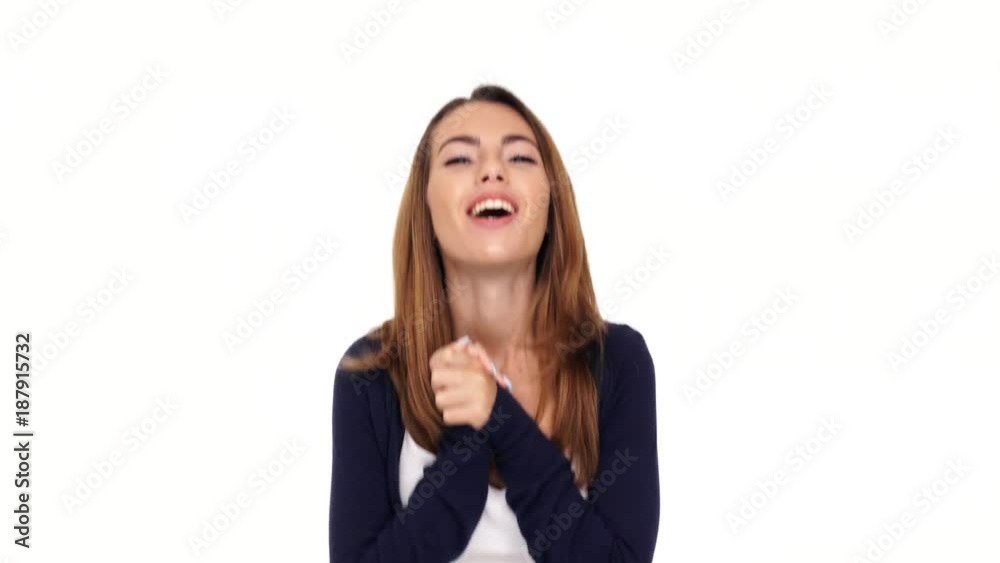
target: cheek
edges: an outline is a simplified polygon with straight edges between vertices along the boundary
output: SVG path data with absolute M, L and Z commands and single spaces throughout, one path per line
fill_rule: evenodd
M 533 222 L 540 221 L 544 223 L 547 219 L 547 215 L 550 204 L 550 186 L 544 173 L 539 176 L 535 176 L 525 181 L 522 185 L 526 186 L 525 194 L 528 217 L 526 218 Z
M 437 179 L 432 175 L 429 179 L 427 187 L 427 192 L 426 197 L 428 205 L 432 213 L 433 213 L 440 209 L 442 205 L 445 191 L 439 179 Z
M 427 200 L 430 213 L 435 222 L 448 219 L 455 211 L 458 204 L 457 195 L 458 191 L 455 184 L 440 176 L 436 177 L 433 174 L 429 179 L 427 190 Z

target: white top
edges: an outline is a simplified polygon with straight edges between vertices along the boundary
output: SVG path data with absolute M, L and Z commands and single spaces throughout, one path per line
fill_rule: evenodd
M 455 561 L 461 563 L 534 563 L 528 551 L 528 544 L 521 534 L 516 517 L 505 498 L 506 488 L 497 489 L 487 484 L 488 492 L 485 507 L 478 523 L 471 536 L 467 547 Z M 430 452 L 418 445 L 408 432 L 404 431 L 399 463 L 399 488 L 404 507 L 424 473 L 424 468 L 436 461 L 436 454 Z M 585 487 L 580 493 L 586 498 Z

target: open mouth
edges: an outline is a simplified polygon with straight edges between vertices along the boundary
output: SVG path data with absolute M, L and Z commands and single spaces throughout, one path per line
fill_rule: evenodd
M 476 218 L 498 218 L 505 217 L 513 214 L 507 210 L 501 209 L 487 209 L 475 214 L 471 215 Z
M 467 214 L 474 219 L 500 219 L 514 215 L 518 211 L 512 202 L 502 199 L 488 199 L 478 202 L 467 210 Z

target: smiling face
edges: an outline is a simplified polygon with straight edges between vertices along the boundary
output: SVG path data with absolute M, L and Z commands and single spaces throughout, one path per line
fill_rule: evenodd
M 437 125 L 431 136 L 427 199 L 434 231 L 445 259 L 466 264 L 494 265 L 532 260 L 536 257 L 545 234 L 549 201 L 549 184 L 536 138 L 529 125 L 514 109 L 500 103 L 475 101 L 459 107 Z

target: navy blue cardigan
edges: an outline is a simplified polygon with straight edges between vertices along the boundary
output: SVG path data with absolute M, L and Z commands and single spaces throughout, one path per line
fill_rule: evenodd
M 456 559 L 465 548 L 485 506 L 491 453 L 506 484 L 506 497 L 535 562 L 652 562 L 659 521 L 659 496 L 654 367 L 643 336 L 626 324 L 608 323 L 599 392 L 599 467 L 584 499 L 575 483 L 570 462 L 508 391 L 499 386 L 490 421 L 478 434 L 470 425 L 447 426 L 435 461 L 427 466 L 404 510 L 398 487 L 398 466 L 404 431 L 398 397 L 386 370 L 357 374 L 337 368 L 333 393 L 333 446 L 329 528 L 330 559 L 332 563 L 444 563 Z M 363 336 L 350 345 L 344 355 L 357 356 L 380 343 Z

